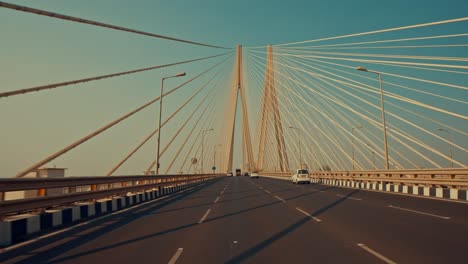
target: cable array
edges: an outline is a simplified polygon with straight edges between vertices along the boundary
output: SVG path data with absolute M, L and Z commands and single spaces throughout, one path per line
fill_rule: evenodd
M 137 108 L 117 119 L 109 123 L 101 128 L 78 140 L 69 145 L 62 149 L 50 155 L 17 174 L 16 177 L 22 177 L 46 164 L 68 152 L 74 148 L 80 145 L 98 135 L 105 131 L 124 120 L 146 108 L 156 102 L 161 98 L 159 96 Z M 222 64 L 227 59 L 224 59 L 201 73 L 179 85 L 175 87 L 167 92 L 163 94 L 163 97 L 169 95 L 180 88 L 189 83 L 195 80 L 200 77 Z
M 428 28 L 437 26 L 439 30 L 445 30 L 455 23 L 466 25 L 468 18 L 461 18 L 415 25 L 277 45 L 273 46 L 271 71 L 264 71 L 268 65 L 267 52 L 258 49 L 265 47 L 254 47 L 247 49 L 247 63 L 246 78 L 255 91 L 251 91 L 252 103 L 263 110 L 265 98 L 263 92 L 267 75 L 274 80 L 283 127 L 289 162 L 293 168 L 305 166 L 314 170 L 356 170 L 385 169 L 385 157 L 382 118 L 382 109 L 379 85 L 379 74 L 382 78 L 383 96 L 390 169 L 464 167 L 468 164 L 467 145 L 468 127 L 467 88 L 468 34 L 463 32 L 455 34 L 424 35 Z M 265 137 L 265 171 L 278 171 L 278 147 L 274 125 L 274 115 L 266 116 L 268 126 Z M 408 29 L 416 32 L 412 38 L 389 38 L 388 33 Z M 258 111 L 255 144 L 259 148 L 261 134 L 260 123 L 262 111 Z M 365 40 L 370 35 L 378 35 L 382 39 Z

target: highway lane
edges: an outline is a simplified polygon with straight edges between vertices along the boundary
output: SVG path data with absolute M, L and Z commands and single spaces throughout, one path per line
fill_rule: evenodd
M 0 262 L 13 263 L 125 263 L 133 262 L 146 263 L 373 263 L 452 263 L 467 259 L 466 235 L 468 231 L 468 205 L 318 185 L 294 185 L 288 182 L 266 179 L 252 179 L 243 176 L 224 178 L 207 186 L 194 189 L 165 198 L 93 223 L 1 255 Z M 432 215 L 451 217 L 446 219 Z M 426 214 L 416 213 L 413 209 Z
M 253 184 L 255 182 L 246 177 L 233 177 L 229 186 L 220 201 L 213 206 L 212 213 L 205 223 L 196 228 L 195 237 L 206 237 L 202 244 L 189 239 L 179 247 L 184 248 L 184 253 L 180 258 L 178 263 L 308 263 L 312 260 L 322 263 L 341 263 L 350 261 L 354 263 L 373 263 L 376 259 L 350 243 L 327 236 L 321 230 L 320 226 L 310 218 L 296 211 Z M 286 186 L 277 189 L 284 191 L 291 188 L 291 186 Z M 342 254 L 334 254 L 337 250 Z
M 385 256 L 392 256 L 393 260 L 399 263 L 455 263 L 468 258 L 468 247 L 466 243 L 466 236 L 468 232 L 468 204 L 457 203 L 367 191 L 318 185 L 295 185 L 296 191 L 284 192 L 280 196 L 288 202 L 293 207 L 298 207 L 324 221 L 322 227 L 332 233 L 336 232 L 345 239 L 352 237 L 361 243 L 368 245 Z M 291 183 L 273 180 L 262 180 L 257 183 L 267 189 L 272 188 L 280 188 Z M 327 210 L 326 204 L 335 205 L 334 210 Z

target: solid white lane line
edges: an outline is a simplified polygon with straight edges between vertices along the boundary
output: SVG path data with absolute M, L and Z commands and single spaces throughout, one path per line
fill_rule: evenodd
M 183 251 L 183 248 L 178 248 L 178 249 L 169 261 L 168 264 L 175 264 L 178 258 L 179 258 Z
M 357 245 L 367 251 L 380 259 L 386 263 L 391 264 L 395 264 L 397 263 L 393 261 L 384 256 L 377 252 L 373 250 L 361 243 L 358 243 Z
M 264 191 L 267 193 L 271 194 L 271 192 L 265 189 Z
M 224 191 L 225 190 L 221 191 L 220 195 L 223 195 Z
M 339 194 L 336 194 L 337 196 L 342 197 L 348 199 L 356 200 L 360 201 L 363 200 L 359 198 L 349 197 Z
M 388 205 L 388 207 L 405 211 L 407 211 L 419 214 L 435 217 L 447 220 L 451 218 L 450 217 L 442 216 L 429 213 L 413 210 L 400 207 L 392 206 L 393 205 Z
M 276 198 L 283 202 L 287 202 L 285 200 L 275 195 Z
M 296 207 L 297 210 L 306 215 L 310 217 L 316 221 L 319 222 L 323 221 L 322 220 L 318 218 L 313 216 L 307 212 L 303 210 L 300 208 Z
M 200 224 L 203 223 L 203 222 L 207 217 L 209 214 L 211 210 L 212 209 L 208 209 L 198 223 Z
M 324 192 L 326 191 L 319 191 L 323 193 Z
M 217 203 L 219 201 L 220 197 L 219 196 L 215 199 L 214 203 Z

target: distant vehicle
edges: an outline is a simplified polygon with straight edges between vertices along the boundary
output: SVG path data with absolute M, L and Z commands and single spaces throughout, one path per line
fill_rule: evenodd
M 228 172 L 227 175 L 228 176 L 233 176 L 233 173 L 232 172 Z
M 253 171 L 250 175 L 250 178 L 253 178 L 251 179 L 255 178 L 259 178 L 258 172 L 257 171 Z
M 235 172 L 236 177 L 237 176 L 241 176 L 241 169 L 236 169 Z
M 308 170 L 304 169 L 298 169 L 300 170 L 296 170 L 295 173 L 292 177 L 292 182 L 297 184 L 304 183 L 310 184 L 311 182 L 311 177 L 310 179 Z
M 250 172 L 246 172 L 245 171 L 244 176 L 250 176 L 249 173 Z

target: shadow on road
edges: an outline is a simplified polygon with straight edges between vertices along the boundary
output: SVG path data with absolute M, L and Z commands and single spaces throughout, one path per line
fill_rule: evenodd
M 231 264 L 240 263 L 252 257 L 276 241 L 284 237 L 293 231 L 297 229 L 309 221 L 312 218 L 306 217 L 278 232 L 247 250 L 225 262 L 227 264 Z M 317 216 L 331 209 L 344 201 L 355 193 L 360 190 L 355 190 L 343 197 L 330 204 L 327 205 L 320 208 L 311 214 L 313 216 Z
M 156 215 L 171 212 L 194 208 L 201 207 L 209 205 L 213 205 L 213 202 L 209 202 L 209 203 L 198 204 L 196 205 L 184 207 L 174 208 L 175 209 L 162 210 L 155 212 L 147 214 L 149 215 Z M 268 194 L 264 193 L 259 193 L 261 194 L 250 195 L 235 199 L 227 199 L 218 201 L 217 203 L 220 204 L 228 202 L 231 202 L 240 200 L 247 199 L 255 197 L 265 196 Z

